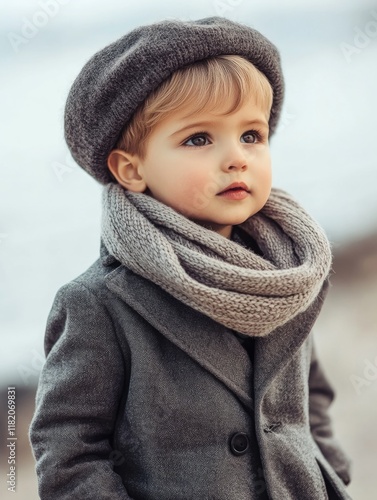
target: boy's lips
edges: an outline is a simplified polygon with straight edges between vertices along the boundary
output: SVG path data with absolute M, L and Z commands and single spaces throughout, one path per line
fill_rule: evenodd
M 245 198 L 250 192 L 250 191 L 244 182 L 234 182 L 216 195 L 219 196 L 225 197 L 229 199 L 240 200 Z

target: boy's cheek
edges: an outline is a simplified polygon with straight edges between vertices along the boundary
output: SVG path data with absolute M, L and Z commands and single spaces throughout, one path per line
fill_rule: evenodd
M 208 192 L 213 188 L 207 186 L 207 190 L 203 187 L 192 181 L 192 179 L 184 180 L 186 179 L 182 179 L 176 182 L 170 193 L 166 193 L 167 195 L 163 201 L 165 204 L 170 206 L 182 214 L 187 217 L 193 216 L 202 210 L 205 209 L 209 202 Z M 179 187 L 177 190 L 177 184 Z
M 209 204 L 211 200 L 216 194 L 219 190 L 218 185 L 214 182 L 209 182 L 204 185 L 202 189 L 194 188 L 192 195 L 192 207 L 195 212 L 205 209 Z

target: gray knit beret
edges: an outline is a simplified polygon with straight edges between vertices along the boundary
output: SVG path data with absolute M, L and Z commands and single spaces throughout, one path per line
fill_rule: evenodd
M 213 17 L 194 21 L 185 22 L 169 20 L 137 28 L 95 54 L 85 65 L 74 82 L 68 96 L 65 111 L 65 138 L 72 155 L 76 162 L 99 182 L 105 184 L 114 180 L 107 167 L 107 158 L 117 141 L 123 128 L 146 97 L 176 70 L 184 66 L 209 57 L 231 54 L 242 56 L 251 61 L 267 78 L 272 86 L 274 97 L 269 123 L 271 135 L 275 130 L 282 106 L 284 87 L 279 54 L 275 46 L 255 29 L 220 17 Z

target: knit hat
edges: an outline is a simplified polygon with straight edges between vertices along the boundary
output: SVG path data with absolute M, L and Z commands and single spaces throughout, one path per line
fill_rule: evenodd
M 284 90 L 284 86 L 279 54 L 275 46 L 255 29 L 220 17 L 213 17 L 194 21 L 186 21 L 168 20 L 137 28 L 95 54 L 85 65 L 74 82 L 68 96 L 65 111 L 65 138 L 72 155 L 78 164 L 103 185 L 114 181 L 107 166 L 107 157 L 115 145 L 124 127 L 131 119 L 136 110 L 152 91 L 178 69 L 200 60 L 220 55 L 240 55 L 252 62 L 268 79 L 273 89 L 273 102 L 269 122 L 270 136 L 276 128 L 282 105 Z

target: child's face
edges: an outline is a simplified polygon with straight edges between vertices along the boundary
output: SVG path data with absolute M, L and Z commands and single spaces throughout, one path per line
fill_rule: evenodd
M 268 199 L 271 188 L 271 169 L 268 139 L 268 117 L 265 110 L 256 105 L 253 98 L 243 104 L 237 111 L 229 115 L 223 115 L 223 109 L 216 110 L 216 115 L 212 112 L 203 112 L 187 117 L 189 109 L 178 110 L 157 125 L 149 136 L 144 160 L 138 160 L 138 172 L 142 177 L 150 195 L 196 222 L 212 229 L 227 237 L 230 236 L 232 226 L 243 222 L 262 208 Z

